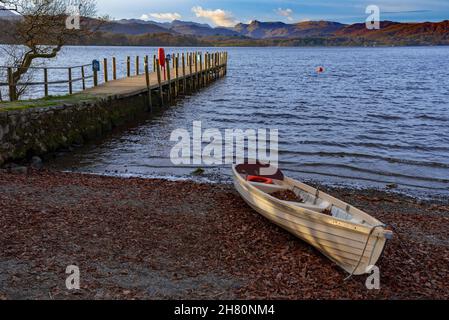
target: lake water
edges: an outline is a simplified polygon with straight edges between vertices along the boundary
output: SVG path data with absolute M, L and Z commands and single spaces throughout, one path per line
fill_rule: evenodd
M 174 143 L 169 141 L 170 133 L 179 127 L 191 131 L 193 121 L 201 120 L 204 128 L 232 129 L 277 128 L 280 133 L 280 166 L 292 177 L 333 184 L 354 185 L 365 187 L 383 187 L 387 184 L 398 183 L 402 190 L 413 193 L 449 194 L 449 47 L 411 47 L 407 48 L 227 48 L 230 57 L 227 77 L 194 95 L 186 98 L 153 119 L 148 119 L 57 159 L 53 165 L 65 169 L 106 174 L 133 175 L 151 177 L 190 178 L 192 168 L 173 166 L 168 157 Z M 85 64 L 92 60 L 115 56 L 120 59 L 119 73 L 124 74 L 125 56 L 154 54 L 156 48 L 84 47 L 67 49 L 52 65 Z M 230 168 L 218 166 L 206 169 L 206 178 L 213 180 L 228 180 Z M 320 75 L 315 72 L 316 66 L 324 66 L 326 71 Z M 181 52 L 193 49 L 172 48 L 169 52 Z M 217 50 L 202 48 L 202 52 Z

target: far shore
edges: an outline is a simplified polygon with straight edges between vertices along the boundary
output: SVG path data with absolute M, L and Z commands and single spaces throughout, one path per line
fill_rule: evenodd
M 425 201 L 382 191 L 341 188 L 326 188 L 328 192 L 362 209 L 395 228 L 395 237 L 387 246 L 379 265 L 381 273 L 381 290 L 368 290 L 365 286 L 366 276 L 360 276 L 344 281 L 348 275 L 310 246 L 269 222 L 248 207 L 229 184 L 202 184 L 189 181 L 174 182 L 154 179 L 120 178 L 42 170 L 12 174 L 2 170 L 0 174 L 0 226 L 2 250 L 0 254 L 0 299 L 279 299 L 449 299 L 449 263 L 449 202 Z M 79 265 L 81 276 L 81 291 L 69 291 L 65 288 L 66 268 L 70 265 Z

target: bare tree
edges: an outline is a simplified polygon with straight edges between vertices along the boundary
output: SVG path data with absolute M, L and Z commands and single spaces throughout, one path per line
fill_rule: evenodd
M 8 46 L 4 49 L 15 67 L 9 80 L 11 85 L 10 92 L 10 101 L 17 100 L 23 91 L 18 87 L 19 82 L 29 71 L 33 63 L 37 59 L 50 59 L 56 57 L 64 45 L 71 43 L 92 33 L 92 23 L 88 24 L 77 24 L 77 17 L 89 18 L 94 16 L 96 12 L 96 0 L 0 0 L 0 6 L 17 13 L 20 17 L 7 32 L 10 32 L 16 44 Z

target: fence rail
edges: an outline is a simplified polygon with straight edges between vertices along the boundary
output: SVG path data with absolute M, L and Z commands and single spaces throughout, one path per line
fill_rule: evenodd
M 78 82 L 82 82 L 82 87 L 84 91 L 86 88 L 86 80 L 93 78 L 94 74 L 86 76 L 85 69 L 91 66 L 90 64 L 85 64 L 87 65 L 83 65 L 64 67 L 30 67 L 25 70 L 42 70 L 43 74 L 43 81 L 38 81 L 22 82 L 14 83 L 12 78 L 15 71 L 20 70 L 20 67 L 14 66 L 0 66 L 0 69 L 7 70 L 7 82 L 0 82 L 0 87 L 5 87 L 5 86 L 9 88 L 9 100 L 13 101 L 17 99 L 16 94 L 16 90 L 18 86 L 42 86 L 44 93 L 44 97 L 49 97 L 49 86 L 52 85 L 68 84 L 68 93 L 73 95 L 73 84 Z M 49 70 L 67 70 L 67 80 L 59 80 L 49 81 Z M 78 68 L 81 72 L 81 77 L 72 78 L 72 71 Z M 2 98 L 0 94 L 0 100 Z
M 92 64 L 63 67 L 31 67 L 26 69 L 37 70 L 42 70 L 43 74 L 43 81 L 36 81 L 13 83 L 12 75 L 14 71 L 19 69 L 18 67 L 8 66 L 0 66 L 0 69 L 7 70 L 7 82 L 0 82 L 0 88 L 5 86 L 9 88 L 9 97 L 10 101 L 16 100 L 14 96 L 18 86 L 39 86 L 43 87 L 43 97 L 49 97 L 49 86 L 56 85 L 67 84 L 67 94 L 74 94 L 73 84 L 81 81 L 81 87 L 83 91 L 87 89 L 86 81 L 91 79 L 94 87 L 99 85 L 99 70 L 94 69 Z M 181 66 L 181 60 L 184 73 L 187 68 L 192 74 L 192 69 L 196 72 L 202 71 L 203 67 L 208 69 L 218 64 L 228 56 L 224 53 L 205 53 L 204 55 L 200 52 L 191 52 L 184 54 L 170 54 L 171 59 L 167 63 L 167 67 L 162 74 L 163 78 L 170 77 L 170 67 L 176 70 L 176 79 L 178 79 Z M 124 59 L 123 78 L 135 76 L 152 72 L 156 73 L 162 71 L 158 69 L 159 63 L 156 55 L 152 55 L 152 69 L 150 72 L 151 61 L 151 56 L 145 54 L 142 59 L 138 56 L 134 57 L 128 56 Z M 117 61 L 116 56 L 109 60 L 105 58 L 97 64 L 103 68 L 102 77 L 103 82 L 107 82 L 120 79 L 117 74 Z M 66 70 L 67 79 L 59 80 L 49 81 L 49 75 L 52 70 Z M 72 72 L 79 69 L 81 76 L 74 78 Z M 0 89 L 0 102 L 2 98 Z M 90 70 L 88 76 L 86 70 Z M 143 63 L 143 68 L 140 67 Z

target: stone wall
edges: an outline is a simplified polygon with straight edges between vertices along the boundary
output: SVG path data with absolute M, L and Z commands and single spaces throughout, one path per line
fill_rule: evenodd
M 143 114 L 148 112 L 147 100 L 145 95 L 138 95 L 130 97 L 117 99 L 101 99 L 94 102 L 80 104 L 27 109 L 12 111 L 0 111 L 0 166 L 6 162 L 27 158 L 37 155 L 42 155 L 62 148 L 66 148 L 74 144 L 81 144 L 110 131 L 115 127 L 132 120 Z

